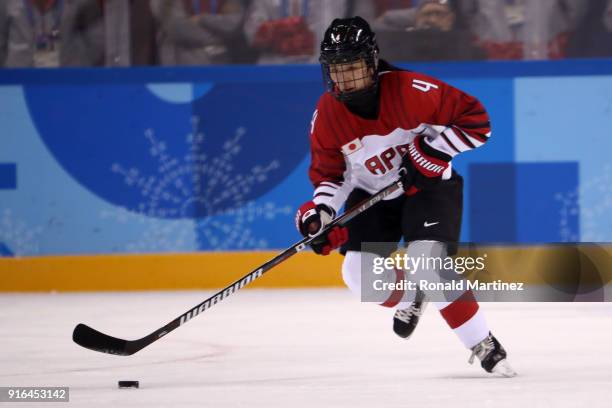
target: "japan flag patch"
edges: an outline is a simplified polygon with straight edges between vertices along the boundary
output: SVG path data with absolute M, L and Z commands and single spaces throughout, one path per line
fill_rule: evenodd
M 345 156 L 347 156 L 359 150 L 363 147 L 362 143 L 359 138 L 357 138 L 342 146 L 342 151 Z

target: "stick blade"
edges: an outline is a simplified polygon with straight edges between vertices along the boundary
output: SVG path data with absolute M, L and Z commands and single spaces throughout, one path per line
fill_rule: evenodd
M 83 347 L 95 351 L 110 354 L 126 356 L 134 353 L 134 351 L 129 350 L 128 341 L 110 336 L 96 330 L 84 324 L 80 323 L 75 328 L 73 332 L 73 341 Z

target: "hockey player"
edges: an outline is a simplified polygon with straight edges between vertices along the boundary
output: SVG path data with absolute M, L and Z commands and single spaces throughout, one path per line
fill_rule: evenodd
M 334 20 L 326 31 L 321 44 L 320 60 L 327 91 L 320 98 L 311 123 L 311 161 L 309 176 L 315 188 L 313 199 L 303 204 L 296 214 L 297 228 L 304 237 L 318 235 L 345 204 L 348 209 L 400 178 L 405 190 L 390 197 L 354 219 L 345 227 L 336 226 L 326 233 L 320 234 L 311 246 L 316 253 L 326 255 L 341 246 L 345 256 L 342 268 L 343 279 L 351 291 L 361 294 L 361 269 L 376 256 L 389 256 L 391 251 L 376 253 L 362 251 L 361 242 L 398 242 L 404 237 L 408 257 L 453 255 L 459 237 L 462 209 L 462 177 L 452 169 L 451 160 L 457 155 L 483 145 L 490 137 L 490 122 L 484 108 L 477 99 L 432 77 L 396 68 L 378 58 L 378 45 L 368 23 L 360 17 Z M 482 311 L 469 290 L 446 302 L 434 302 L 442 316 L 467 348 L 471 349 L 470 363 L 477 357 L 486 371 L 508 376 L 516 374 L 507 363 L 505 350 L 490 332 Z M 418 290 L 410 302 L 393 293 L 382 305 L 396 308 L 393 329 L 401 337 L 410 337 L 426 304 L 425 294 Z

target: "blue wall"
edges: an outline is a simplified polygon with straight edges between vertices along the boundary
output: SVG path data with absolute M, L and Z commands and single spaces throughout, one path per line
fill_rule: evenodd
M 318 66 L 248 67 L 232 67 L 77 70 L 0 70 L 0 256 L 48 254 L 260 249 L 288 247 L 299 238 L 292 225 L 296 207 L 312 194 L 307 177 L 309 119 L 322 88 Z M 488 144 L 453 161 L 466 180 L 463 241 L 498 242 L 608 241 L 612 239 L 612 170 L 608 152 L 612 151 L 612 61 L 566 61 L 411 65 L 406 67 L 436 76 L 479 97 L 491 113 L 494 135 Z

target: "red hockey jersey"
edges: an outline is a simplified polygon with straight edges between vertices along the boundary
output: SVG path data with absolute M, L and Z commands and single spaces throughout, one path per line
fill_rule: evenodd
M 318 204 L 326 204 L 338 212 L 353 188 L 359 188 L 373 194 L 398 179 L 402 156 L 406 153 L 409 144 L 419 133 L 425 136 L 424 141 L 443 157 L 447 158 L 483 145 L 490 137 L 490 122 L 484 107 L 477 99 L 435 78 L 409 71 L 387 71 L 379 73 L 380 101 L 379 115 L 375 120 L 365 119 L 350 112 L 346 106 L 329 93 L 325 93 L 320 99 L 311 121 L 311 161 L 309 176 L 315 188 L 313 201 Z M 444 180 L 449 178 L 452 170 L 450 165 L 443 175 Z M 389 199 L 399 196 L 400 192 Z

